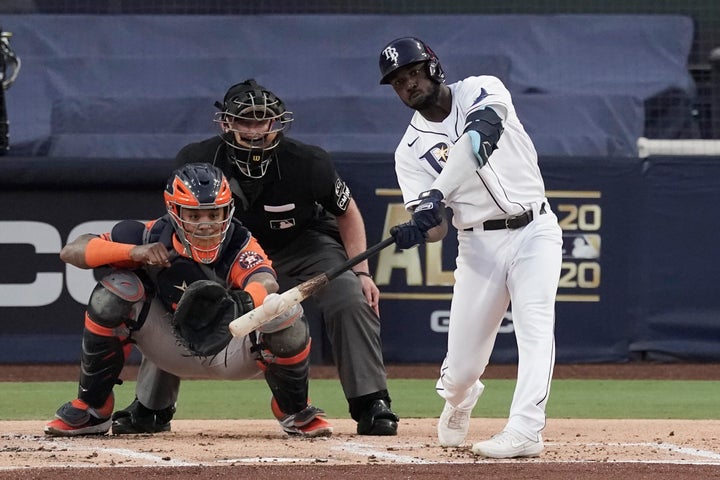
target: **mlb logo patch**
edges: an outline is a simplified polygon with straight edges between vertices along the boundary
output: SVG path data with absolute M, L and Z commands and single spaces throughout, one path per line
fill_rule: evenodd
M 270 221 L 270 225 L 271 229 L 275 230 L 279 230 L 286 229 L 294 227 L 296 223 L 294 218 L 288 218 L 290 219 L 272 220 Z

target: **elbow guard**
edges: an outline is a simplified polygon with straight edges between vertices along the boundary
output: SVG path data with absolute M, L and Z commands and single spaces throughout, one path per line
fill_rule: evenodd
M 478 161 L 480 167 L 484 166 L 487 162 L 490 155 L 497 148 L 497 144 L 504 130 L 501 119 L 495 111 L 491 108 L 485 108 L 473 112 L 468 115 L 464 132 L 470 136 L 471 140 L 473 153 Z

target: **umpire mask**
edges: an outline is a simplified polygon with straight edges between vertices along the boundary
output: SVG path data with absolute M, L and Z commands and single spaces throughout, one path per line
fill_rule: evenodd
M 215 114 L 214 121 L 220 125 L 222 131 L 221 138 L 229 146 L 228 153 L 229 160 L 234 163 L 243 175 L 253 179 L 262 178 L 266 173 L 274 150 L 281 140 L 283 131 L 288 128 L 293 119 L 292 112 L 287 111 L 282 101 L 270 91 L 257 84 L 254 79 L 249 79 L 229 88 L 222 103 L 216 101 L 216 105 L 221 111 Z

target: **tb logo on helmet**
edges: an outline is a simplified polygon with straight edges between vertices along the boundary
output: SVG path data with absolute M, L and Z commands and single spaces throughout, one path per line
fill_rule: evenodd
M 390 78 L 395 71 L 407 65 L 422 62 L 426 64 L 429 78 L 438 83 L 444 83 L 445 76 L 437 57 L 431 49 L 424 43 L 420 40 L 414 37 L 403 37 L 392 41 L 381 51 L 379 62 L 381 77 L 380 84 L 390 84 Z
M 398 59 L 398 52 L 396 48 L 392 46 L 388 46 L 388 47 L 384 49 L 382 53 L 385 57 L 385 59 L 393 63 L 397 63 Z

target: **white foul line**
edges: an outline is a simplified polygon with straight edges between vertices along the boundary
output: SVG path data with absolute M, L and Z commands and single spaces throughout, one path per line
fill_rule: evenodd
M 197 462 L 188 462 L 170 459 L 164 456 L 160 456 L 129 449 L 121 448 L 109 448 L 90 446 L 81 446 L 68 442 L 61 442 L 54 439 L 50 444 L 73 451 L 85 451 L 89 450 L 96 451 L 113 455 L 118 455 L 137 460 L 145 460 L 157 465 L 168 466 L 197 466 L 202 464 Z M 99 465 L 93 465 L 96 467 Z
M 398 455 L 386 452 L 375 450 L 373 446 L 354 442 L 346 442 L 345 444 L 332 447 L 332 450 L 338 450 L 366 457 L 373 457 L 391 461 L 395 463 L 408 464 L 428 464 L 445 463 L 443 462 L 431 461 L 405 455 Z
M 716 460 L 720 460 L 720 453 L 688 447 L 683 447 L 678 445 L 667 443 L 654 443 L 650 442 L 630 443 L 612 443 L 588 443 L 582 445 L 591 446 L 635 446 L 655 448 L 678 453 L 704 458 Z

